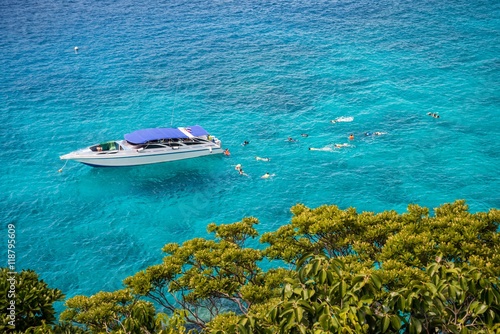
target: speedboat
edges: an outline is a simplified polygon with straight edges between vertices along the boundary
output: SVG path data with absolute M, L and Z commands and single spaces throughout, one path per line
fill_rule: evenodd
M 139 130 L 124 135 L 124 139 L 100 143 L 60 156 L 60 160 L 72 160 L 95 167 L 109 167 L 132 166 L 159 163 L 179 160 L 223 153 L 220 140 L 212 136 L 204 129 L 198 125 L 193 126 L 173 128 L 151 128 Z

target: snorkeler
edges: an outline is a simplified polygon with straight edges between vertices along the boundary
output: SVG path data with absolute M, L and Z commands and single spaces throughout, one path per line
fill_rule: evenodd
M 309 150 L 314 151 L 322 151 L 333 152 L 333 149 L 331 147 L 327 146 L 320 148 L 309 147 Z
M 342 117 L 338 117 L 335 119 L 330 121 L 330 123 L 335 124 L 335 123 L 344 122 L 352 122 L 354 119 L 354 117 L 350 116 L 346 117 L 344 116 L 340 116 Z
M 249 144 L 249 141 L 246 140 L 240 145 L 245 146 Z
M 256 156 L 255 159 L 258 161 L 265 161 L 267 162 L 271 160 L 270 158 L 264 157 L 260 157 Z

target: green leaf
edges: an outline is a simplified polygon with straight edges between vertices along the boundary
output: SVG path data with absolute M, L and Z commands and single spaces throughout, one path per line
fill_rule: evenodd
M 304 312 L 302 308 L 301 307 L 297 307 L 294 311 L 295 313 L 295 317 L 299 323 L 301 322 L 303 318 L 303 314 Z
M 319 280 L 318 280 L 320 284 L 325 284 L 325 283 L 327 279 L 327 274 L 326 270 L 322 269 L 319 273 Z
M 381 289 L 382 283 L 381 279 L 377 274 L 373 273 L 372 273 L 370 277 L 371 282 L 374 284 L 377 289 Z
M 343 280 L 341 280 L 339 286 L 339 290 L 341 298 L 343 298 L 346 294 L 347 285 L 345 281 Z
M 475 313 L 477 308 L 479 307 L 480 303 L 477 301 L 475 301 L 471 303 L 469 307 L 470 311 L 473 311 L 471 312 Z
M 488 305 L 484 304 L 480 304 L 476 309 L 475 313 L 476 315 L 480 315 L 487 311 L 488 309 Z
M 290 298 L 292 295 L 293 294 L 292 287 L 290 284 L 286 284 L 284 288 L 284 297 L 286 298 Z
M 319 322 L 323 330 L 328 331 L 329 329 L 329 322 L 332 316 L 324 314 L 319 317 Z
M 388 317 L 387 315 L 383 317 L 382 322 L 382 331 L 384 334 L 387 330 L 390 324 L 390 322 L 389 315 Z
M 321 260 L 316 258 L 317 259 L 313 260 L 312 272 L 314 276 L 316 276 L 316 274 L 317 276 L 321 263 L 322 265 Z
M 410 321 L 410 333 L 413 334 L 418 334 L 422 332 L 422 326 L 421 321 L 414 317 L 412 317 Z
M 461 289 L 464 291 L 466 291 L 468 288 L 468 286 L 466 278 L 463 276 L 462 275 L 459 279 Z
M 365 275 L 356 275 L 352 280 L 352 285 L 354 285 L 360 282 L 364 281 L 365 277 Z
M 400 319 L 397 315 L 392 315 L 390 318 L 392 327 L 393 329 L 398 330 L 401 328 L 402 324 L 402 323 Z
M 430 277 L 434 276 L 437 270 L 438 270 L 440 266 L 438 263 L 434 263 L 432 264 L 427 268 L 428 276 Z
M 494 299 L 494 294 L 491 288 L 488 288 L 486 291 L 486 301 L 488 305 L 491 305 Z
M 457 294 L 457 290 L 455 286 L 452 284 L 450 284 L 448 288 L 448 293 L 451 298 L 451 299 L 455 299 Z
M 246 334 L 250 332 L 241 324 L 238 324 L 237 326 L 238 328 L 238 332 L 241 334 Z

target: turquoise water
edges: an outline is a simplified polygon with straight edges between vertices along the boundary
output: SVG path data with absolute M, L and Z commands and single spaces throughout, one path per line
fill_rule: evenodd
M 500 120 L 500 3 L 496 1 L 283 1 L 70 1 L 3 1 L 0 5 L 0 108 L 1 210 L 5 240 L 7 223 L 16 224 L 16 269 L 32 268 L 47 282 L 70 296 L 120 288 L 122 279 L 162 259 L 161 247 L 168 242 L 179 242 L 206 234 L 207 223 L 232 223 L 246 216 L 259 217 L 261 233 L 291 221 L 290 207 L 299 202 L 314 207 L 324 204 L 355 207 L 360 211 L 405 210 L 409 202 L 432 208 L 455 199 L 465 199 L 473 212 L 500 206 L 499 154 Z M 136 129 L 169 125 L 179 126 L 199 124 L 221 139 L 232 154 L 143 167 L 98 169 L 69 162 L 61 174 L 59 155 L 98 142 L 115 139 Z M 351 147 L 326 151 L 311 151 L 307 148 L 331 147 L 336 143 L 350 143 Z M 354 117 L 353 122 L 331 124 L 329 120 L 342 116 Z M 233 167 L 240 162 L 248 176 L 239 176 Z M 363 136 L 366 131 L 387 133 L 380 136 Z M 266 181 L 259 177 L 266 172 L 276 175 Z M 255 156 L 272 158 L 270 162 L 256 161 Z M 428 116 L 428 112 L 440 113 L 439 119 Z M 285 142 L 288 136 L 298 139 L 296 143 Z M 1 255 L 6 259 L 6 243 Z

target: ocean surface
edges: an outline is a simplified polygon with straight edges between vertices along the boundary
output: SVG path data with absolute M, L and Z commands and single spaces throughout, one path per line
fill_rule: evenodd
M 411 202 L 431 208 L 459 199 L 466 199 L 472 213 L 500 207 L 500 4 L 499 0 L 401 1 L 340 0 L 336 1 L 182 0 L 26 1 L 3 0 L 0 4 L 0 188 L 0 211 L 2 219 L 1 266 L 7 266 L 7 224 L 16 225 L 16 270 L 33 269 L 50 285 L 70 296 L 120 289 L 124 278 L 161 261 L 163 244 L 207 236 L 207 223 L 228 224 L 250 215 L 259 218 L 259 232 L 271 231 L 291 220 L 290 208 L 299 202 L 311 207 L 333 203 L 344 209 L 353 206 L 360 212 L 394 210 L 403 213 Z M 184 126 L 199 124 L 222 141 L 232 154 L 141 167 L 119 168 L 93 168 L 70 161 L 65 167 L 58 156 L 95 143 L 122 138 L 123 134 L 142 128 L 166 126 Z M 241 163 L 248 176 L 240 176 L 233 166 Z M 352 122 L 329 122 L 341 116 L 353 118 Z M 259 177 L 267 172 L 275 175 L 267 180 Z M 365 132 L 383 132 L 378 136 L 365 136 Z M 269 162 L 255 160 L 256 156 L 271 158 Z M 349 143 L 349 147 L 335 148 L 334 144 Z M 426 113 L 438 113 L 439 119 Z M 289 136 L 298 142 L 286 142 Z

